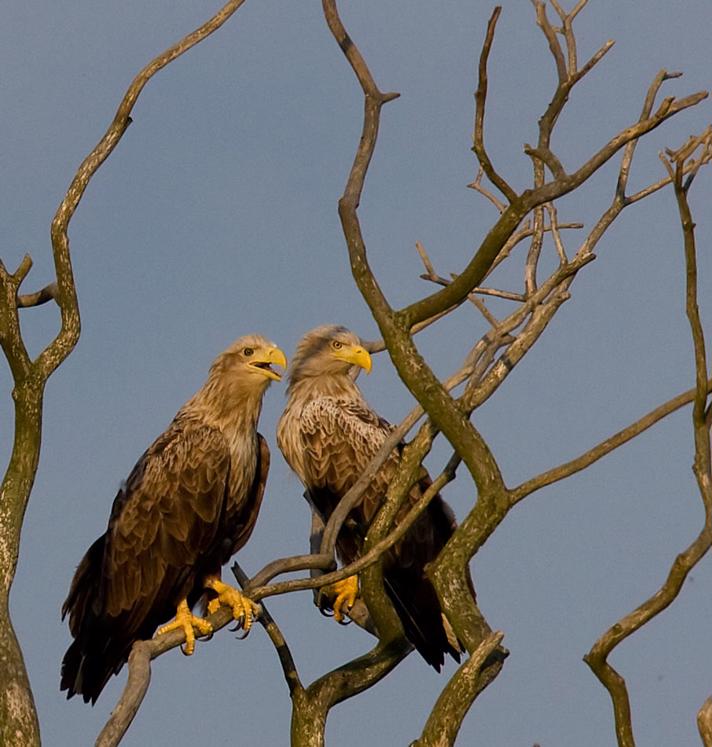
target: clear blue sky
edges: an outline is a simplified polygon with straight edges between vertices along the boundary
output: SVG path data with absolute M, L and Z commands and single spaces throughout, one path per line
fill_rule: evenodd
M 372 339 L 377 331 L 351 280 L 336 207 L 359 135 L 362 101 L 350 71 L 322 21 L 320 2 L 251 1 L 218 33 L 157 76 L 144 91 L 123 141 L 92 182 L 69 230 L 84 329 L 77 349 L 47 385 L 42 460 L 26 519 L 11 608 L 33 684 L 45 745 L 91 744 L 119 695 L 125 674 L 113 679 L 94 708 L 59 694 L 59 663 L 70 638 L 58 612 L 75 567 L 90 542 L 103 532 L 117 487 L 145 448 L 203 381 L 212 358 L 234 338 L 255 330 L 275 340 L 289 355 L 302 332 L 320 323 L 339 322 Z M 614 743 L 609 697 L 580 659 L 602 631 L 659 587 L 673 558 L 699 532 L 703 515 L 691 472 L 692 438 L 687 409 L 581 475 L 531 497 L 511 514 L 472 563 L 481 609 L 512 651 L 502 674 L 474 706 L 462 729 L 462 745 L 603 747 Z M 572 457 L 694 383 L 690 337 L 684 316 L 682 247 L 672 194 L 668 191 L 625 212 L 573 287 L 573 294 L 539 344 L 476 418 L 511 485 Z M 401 99 L 388 105 L 360 212 L 373 265 L 393 305 L 404 305 L 430 289 L 420 279 L 414 241 L 422 240 L 442 274 L 461 269 L 495 216 L 492 207 L 465 186 L 476 174 L 470 147 L 475 66 L 491 5 L 463 0 L 440 3 L 364 0 L 343 3 L 343 17 L 383 89 L 401 91 Z M 25 290 L 40 288 L 52 277 L 48 235 L 51 217 L 80 161 L 104 132 L 130 79 L 148 59 L 210 16 L 219 4 L 202 0 L 136 2 L 15 0 L 4 3 L 0 31 L 0 237 L 8 268 L 28 250 L 36 263 Z M 573 168 L 639 114 L 646 88 L 660 67 L 686 72 L 665 91 L 680 95 L 710 87 L 709 33 L 712 9 L 708 0 L 672 3 L 593 0 L 577 21 L 580 57 L 585 59 L 610 37 L 618 42 L 606 59 L 574 92 L 553 143 L 566 167 Z M 155 662 L 151 689 L 124 744 L 287 744 L 290 703 L 274 652 L 259 626 L 244 642 L 223 631 L 188 660 L 175 651 Z M 612 659 L 630 685 L 636 732 L 640 745 L 696 745 L 695 713 L 712 689 L 712 566 L 704 560 L 673 607 L 617 651 Z M 493 159 L 518 189 L 526 184 L 531 168 L 521 144 L 536 140 L 536 121 L 553 91 L 554 69 L 530 2 L 506 0 L 491 60 L 487 137 Z M 343 746 L 405 744 L 416 737 L 444 681 L 413 654 L 382 684 L 331 712 L 326 738 Z M 282 384 L 267 393 L 261 424 L 274 456 L 263 512 L 240 561 L 250 573 L 277 557 L 306 550 L 309 518 L 299 485 L 276 450 L 274 430 L 285 399 Z M 342 628 L 315 613 L 309 592 L 270 601 L 306 682 L 371 646 L 371 638 L 354 627 Z M 484 328 L 474 311 L 465 307 L 438 332 L 423 334 L 418 343 L 439 373 L 449 374 Z M 631 184 L 642 186 L 664 174 L 656 153 L 706 126 L 711 110 L 708 102 L 654 133 L 639 150 Z M 413 404 L 383 354 L 361 383 L 369 400 L 389 421 L 398 421 Z M 712 227 L 709 210 L 712 176 L 703 173 L 694 192 L 705 322 L 712 330 Z M 613 196 L 614 167 L 559 205 L 561 220 L 591 223 Z M 30 349 L 38 352 L 58 327 L 56 308 L 22 312 Z M 0 458 L 9 456 L 11 422 L 9 373 L 0 365 Z M 466 475 L 445 494 L 461 518 L 474 500 Z M 517 290 L 522 280 L 514 268 L 497 279 Z M 428 463 L 437 470 L 448 451 L 439 446 Z

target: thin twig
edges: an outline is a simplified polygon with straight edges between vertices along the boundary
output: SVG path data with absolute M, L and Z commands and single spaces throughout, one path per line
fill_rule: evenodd
M 332 554 L 323 554 L 313 553 L 308 555 L 292 556 L 272 561 L 262 568 L 249 582 L 251 586 L 260 586 L 267 583 L 277 576 L 287 573 L 303 570 L 314 570 L 329 571 L 335 569 L 335 562 Z
M 501 12 L 501 6 L 496 6 L 489 20 L 485 39 L 480 56 L 478 70 L 478 85 L 475 95 L 475 118 L 472 149 L 478 159 L 481 168 L 485 173 L 492 184 L 497 187 L 510 203 L 518 196 L 511 187 L 499 174 L 494 168 L 484 145 L 484 119 L 488 84 L 487 65 L 494 37 L 496 25 Z M 474 188 L 479 190 L 476 179 Z
M 517 302 L 523 302 L 527 300 L 524 294 L 494 288 L 482 287 L 475 287 L 468 296 L 471 301 L 476 300 L 477 294 L 494 297 Z M 447 286 L 458 276 L 454 273 L 451 274 L 451 278 L 445 278 L 437 274 L 430 275 L 424 273 L 420 275 L 421 279 L 429 281 L 442 286 Z
M 500 214 L 502 214 L 506 208 L 506 205 L 481 183 L 484 170 L 480 164 L 478 169 L 478 173 L 474 181 L 468 184 L 467 187 L 476 191 L 483 195 L 488 200 L 493 204 Z
M 561 264 L 567 264 L 568 260 L 561 236 L 560 231 L 560 227 L 558 223 L 558 215 L 556 207 L 553 203 L 547 203 L 545 206 L 550 218 L 551 232 L 555 248 Z

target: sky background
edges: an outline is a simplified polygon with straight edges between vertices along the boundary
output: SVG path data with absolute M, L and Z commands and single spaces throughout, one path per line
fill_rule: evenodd
M 116 490 L 137 459 L 203 381 L 211 360 L 236 337 L 254 330 L 276 341 L 289 356 L 302 333 L 321 323 L 343 323 L 367 339 L 378 332 L 352 281 L 336 210 L 360 131 L 363 99 L 323 20 L 320 2 L 246 2 L 224 28 L 152 79 L 133 112 L 134 123 L 91 184 L 69 229 L 83 326 L 78 347 L 47 384 L 41 464 L 26 516 L 11 606 L 37 703 L 45 745 L 91 745 L 121 693 L 126 672 L 111 680 L 94 709 L 59 692 L 59 662 L 71 639 L 58 614 L 77 562 L 104 529 Z M 581 659 L 601 632 L 659 588 L 673 559 L 698 533 L 704 517 L 692 474 L 692 434 L 688 407 L 577 477 L 533 495 L 511 513 L 472 563 L 481 609 L 511 652 L 501 674 L 471 709 L 461 732 L 461 745 L 603 747 L 614 744 L 610 699 Z M 682 241 L 670 190 L 625 211 L 597 248 L 598 260 L 582 271 L 567 302 L 538 344 L 475 418 L 511 486 L 577 455 L 694 383 L 692 348 L 685 318 Z M 392 305 L 401 307 L 433 289 L 422 281 L 414 243 L 423 242 L 441 274 L 460 271 L 496 216 L 493 207 L 465 186 L 477 173 L 470 149 L 476 62 L 492 5 L 478 1 L 363 0 L 341 3 L 343 18 L 382 88 L 403 94 L 383 110 L 381 135 L 360 212 L 372 265 Z M 149 59 L 212 15 L 219 3 L 196 0 L 92 0 L 3 2 L 0 30 L 0 255 L 11 270 L 28 251 L 36 263 L 23 289 L 32 291 L 52 280 L 49 223 L 79 163 L 103 134 L 131 78 Z M 575 89 L 552 143 L 565 166 L 572 171 L 620 129 L 637 120 L 648 85 L 660 68 L 686 72 L 664 90 L 680 96 L 710 87 L 710 0 L 674 3 L 593 0 L 576 22 L 581 61 L 611 37 L 618 42 L 603 62 Z M 287 745 L 291 704 L 274 651 L 260 626 L 243 642 L 224 630 L 187 660 L 176 650 L 154 662 L 151 689 L 123 744 Z M 639 745 L 697 745 L 695 713 L 712 691 L 712 565 L 707 557 L 694 572 L 675 605 L 617 649 L 610 662 L 628 679 Z M 486 139 L 493 161 L 518 190 L 527 186 L 531 168 L 521 146 L 536 139 L 536 122 L 553 93 L 555 71 L 530 2 L 505 1 L 491 58 Z M 417 736 L 445 680 L 413 654 L 377 687 L 331 711 L 326 742 L 343 746 L 406 744 Z M 284 405 L 284 384 L 268 391 L 260 426 L 274 454 L 265 502 L 253 537 L 238 559 L 250 574 L 272 559 L 307 549 L 309 514 L 298 484 L 275 447 L 275 426 Z M 369 635 L 319 616 L 305 592 L 267 602 L 292 649 L 304 683 L 371 647 Z M 450 374 L 485 328 L 474 310 L 466 306 L 440 326 L 419 336 L 417 343 L 439 375 Z M 702 130 L 712 117 L 709 101 L 655 131 L 639 148 L 630 181 L 634 190 L 664 175 L 657 153 Z M 712 174 L 702 173 L 691 197 L 697 223 L 703 322 L 712 330 Z M 360 379 L 366 397 L 385 418 L 397 423 L 414 405 L 384 354 L 377 356 L 372 376 Z M 560 219 L 592 224 L 613 196 L 616 164 L 559 204 Z M 57 309 L 49 305 L 21 313 L 28 346 L 38 353 L 58 329 Z M 0 367 L 0 459 L 9 457 L 12 427 L 9 371 Z M 461 518 L 473 503 L 473 487 L 464 473 L 444 494 Z M 521 262 L 497 274 L 500 287 L 521 288 Z M 437 471 L 449 454 L 439 443 L 427 463 Z

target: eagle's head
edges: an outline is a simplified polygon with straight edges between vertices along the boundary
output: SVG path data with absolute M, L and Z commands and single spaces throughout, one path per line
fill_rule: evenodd
M 343 326 L 325 325 L 314 329 L 304 335 L 297 346 L 290 370 L 290 380 L 292 384 L 307 377 L 343 375 L 348 375 L 354 366 L 362 368 L 368 373 L 371 369 L 371 356 L 362 344 L 359 337 Z
M 286 369 L 287 363 L 285 355 L 274 343 L 259 335 L 251 334 L 239 338 L 217 357 L 211 368 L 211 375 L 238 382 L 243 386 L 251 388 L 263 389 L 267 387 L 271 380 L 280 381 L 281 377 L 280 373 L 272 369 L 272 364 Z

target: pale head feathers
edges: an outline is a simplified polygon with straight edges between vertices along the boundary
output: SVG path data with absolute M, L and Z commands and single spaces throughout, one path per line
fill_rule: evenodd
M 325 379 L 331 377 L 348 377 L 355 365 L 370 369 L 370 358 L 362 345 L 360 338 L 345 327 L 337 325 L 323 325 L 306 333 L 298 343 L 289 371 L 289 379 L 288 392 L 301 383 L 305 383 L 309 379 Z
M 210 369 L 210 378 L 222 379 L 226 377 L 239 379 L 241 384 L 246 387 L 254 386 L 265 389 L 270 380 L 280 380 L 281 376 L 271 369 L 271 364 L 276 364 L 286 368 L 286 358 L 280 349 L 274 343 L 259 335 L 253 334 L 243 336 L 235 341 L 215 359 Z
M 259 335 L 251 334 L 237 339 L 215 359 L 211 366 L 206 383 L 182 409 L 197 415 L 220 428 L 254 427 L 259 417 L 263 395 L 272 380 L 280 380 L 280 375 L 271 368 L 272 363 L 286 368 L 286 359 L 283 352 L 272 342 Z

